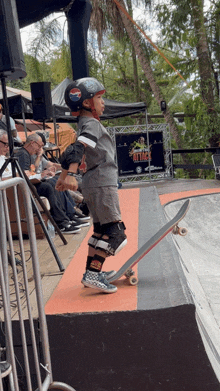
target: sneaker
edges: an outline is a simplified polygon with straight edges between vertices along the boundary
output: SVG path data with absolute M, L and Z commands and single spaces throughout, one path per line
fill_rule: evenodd
M 111 278 L 115 276 L 117 272 L 113 270 L 112 271 L 102 272 L 102 273 L 107 281 Z M 83 279 L 82 282 L 83 284 Z
M 95 272 L 88 270 L 84 273 L 82 280 L 81 281 L 83 285 L 92 288 L 97 289 L 106 293 L 113 293 L 117 291 L 117 287 L 109 283 L 106 279 L 102 272 Z
M 81 231 L 81 229 L 76 223 L 68 222 L 66 223 L 64 223 L 60 226 L 59 227 L 60 231 L 65 234 L 72 234 L 77 233 Z
M 89 216 L 90 213 L 87 205 L 84 200 L 82 203 L 78 205 L 78 207 L 84 215 Z
M 0 362 L 0 374 L 1 378 L 6 377 L 11 371 L 11 366 L 7 361 L 4 361 Z
M 104 272 L 104 270 L 102 273 L 106 279 L 107 280 L 108 280 L 115 276 L 117 272 L 115 270 L 111 270 L 111 271 Z
M 80 218 L 80 220 L 85 221 L 86 221 L 90 220 L 90 216 L 87 216 L 81 212 L 77 210 L 75 210 L 75 214 L 77 218 Z
M 87 221 L 85 221 L 79 218 L 74 216 L 74 220 L 73 218 L 72 223 L 77 225 L 77 226 L 81 228 L 81 227 L 85 227 L 90 225 L 91 224 Z

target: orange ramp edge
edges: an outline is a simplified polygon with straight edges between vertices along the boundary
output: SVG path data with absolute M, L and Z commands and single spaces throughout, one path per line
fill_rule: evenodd
M 220 188 L 214 188 L 210 189 L 204 189 L 189 191 L 185 191 L 181 192 L 164 194 L 159 196 L 161 204 L 164 205 L 169 202 L 173 202 L 172 201 L 184 198 L 188 198 L 196 196 L 206 195 L 211 194 L 218 193 L 220 192 Z
M 93 231 L 92 226 L 84 239 L 69 265 L 65 271 L 63 276 L 55 290 L 45 306 L 45 313 L 50 314 L 98 312 L 125 311 L 137 310 L 137 286 L 132 286 L 123 278 L 114 283 L 118 288 L 118 292 L 111 294 L 102 293 L 90 288 L 84 288 L 81 282 L 82 276 L 85 270 L 88 247 L 87 242 Z M 119 191 L 122 219 L 125 223 L 128 243 L 116 256 L 107 258 L 104 265 L 104 270 L 118 270 L 130 256 L 134 254 L 138 248 L 139 199 L 140 189 L 123 189 Z M 137 266 L 133 269 L 137 274 Z

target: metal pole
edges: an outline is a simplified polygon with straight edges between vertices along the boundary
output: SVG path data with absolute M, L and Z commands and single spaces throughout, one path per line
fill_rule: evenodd
M 23 111 L 23 107 L 22 110 L 22 116 L 23 120 L 24 130 L 26 138 L 27 140 L 28 135 L 27 134 L 27 130 L 25 118 L 25 115 Z
M 148 121 L 147 110 L 145 111 L 146 121 L 146 130 L 147 136 L 148 152 L 148 157 L 150 157 L 150 149 L 149 136 L 148 125 Z M 148 158 L 148 165 L 149 171 L 150 183 L 151 181 L 151 171 L 150 158 Z

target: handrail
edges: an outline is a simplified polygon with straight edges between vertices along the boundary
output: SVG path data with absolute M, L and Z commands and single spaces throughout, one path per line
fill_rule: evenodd
M 1 319 L 4 319 L 5 327 L 5 338 L 6 356 L 7 362 L 11 364 L 12 370 L 8 375 L 12 391 L 19 391 L 18 373 L 18 369 L 22 367 L 27 391 L 32 391 L 36 388 L 32 380 L 32 374 L 36 375 L 36 380 L 38 391 L 47 391 L 52 384 L 56 387 L 57 383 L 53 383 L 53 379 L 49 346 L 49 339 L 45 311 L 40 269 L 33 214 L 30 194 L 28 186 L 24 179 L 17 177 L 0 182 L 0 280 L 3 309 L 1 313 Z M 28 268 L 25 253 L 21 225 L 21 221 L 18 194 L 18 188 L 21 192 L 23 197 L 25 210 L 25 218 L 27 222 L 29 242 L 29 252 L 31 256 L 28 260 Z M 15 215 L 18 228 L 18 242 L 13 241 L 9 213 L 10 205 L 7 198 L 6 190 L 10 188 L 13 190 L 13 200 L 15 207 Z M 12 319 L 17 321 L 18 335 L 20 336 L 23 355 L 22 365 L 20 360 L 18 368 L 15 356 L 14 345 L 18 345 L 12 330 Z M 18 267 L 16 264 L 15 253 L 19 251 L 21 260 Z M 60 389 L 71 391 L 73 390 L 70 386 L 60 383 L 64 387 Z M 8 265 L 8 257 L 10 254 L 10 271 Z M 10 297 L 13 290 L 13 306 Z

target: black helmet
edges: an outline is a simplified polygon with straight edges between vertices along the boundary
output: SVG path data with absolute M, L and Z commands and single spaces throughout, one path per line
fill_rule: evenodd
M 91 77 L 85 77 L 72 82 L 68 85 L 65 91 L 65 101 L 70 110 L 77 115 L 77 112 L 83 107 L 82 104 L 84 100 L 93 98 L 97 93 L 105 93 L 105 89 L 103 85 L 96 79 Z

